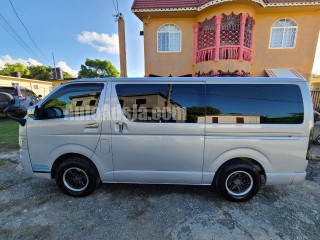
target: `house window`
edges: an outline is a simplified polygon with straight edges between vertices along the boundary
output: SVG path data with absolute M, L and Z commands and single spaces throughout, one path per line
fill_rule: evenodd
M 158 33 L 158 52 L 180 52 L 181 50 L 181 31 L 176 25 L 172 24 L 166 24 L 159 28 Z
M 218 117 L 212 117 L 212 123 L 219 123 Z
M 90 99 L 89 106 L 95 106 L 97 101 L 95 100 L 91 100 Z
M 244 122 L 244 118 L 242 117 L 237 117 L 236 119 L 236 123 L 241 124 L 245 123 Z
M 83 101 L 77 101 L 76 104 L 76 106 L 82 106 Z
M 271 31 L 270 44 L 270 48 L 280 49 L 287 48 L 294 48 L 295 46 L 297 34 L 298 27 L 296 23 L 293 20 L 289 19 L 282 19 L 273 24 Z
M 38 89 L 38 85 L 33 85 L 33 87 L 34 89 Z
M 145 105 L 146 103 L 146 99 L 136 99 L 136 104 L 138 109 L 142 106 L 140 105 Z

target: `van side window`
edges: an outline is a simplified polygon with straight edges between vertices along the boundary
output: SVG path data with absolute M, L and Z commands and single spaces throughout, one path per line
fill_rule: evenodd
M 60 112 L 56 109 L 63 111 L 63 116 L 58 115 L 61 117 L 79 116 L 95 114 L 97 109 L 100 96 L 103 88 L 103 84 L 89 83 L 82 83 L 80 84 L 73 84 L 67 85 L 63 87 L 53 94 L 47 101 L 44 105 L 45 113 L 47 113 L 46 118 L 54 118 L 58 116 L 54 115 L 50 115 L 51 109 L 55 112 Z
M 205 116 L 205 84 L 116 84 L 116 90 L 122 110 L 127 119 L 136 122 L 149 122 L 194 123 L 200 122 L 199 119 Z
M 216 122 L 221 123 L 244 124 L 299 124 L 303 123 L 304 117 L 304 109 L 302 95 L 299 86 L 287 84 L 208 84 L 206 88 L 207 92 L 207 103 L 206 104 L 218 110 L 215 114 L 207 114 L 205 122 L 210 123 Z M 214 121 L 212 120 L 218 118 Z

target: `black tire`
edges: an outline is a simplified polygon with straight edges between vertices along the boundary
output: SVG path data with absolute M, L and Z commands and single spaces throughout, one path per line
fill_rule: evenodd
M 76 157 L 70 157 L 62 162 L 59 166 L 56 173 L 55 179 L 58 186 L 64 193 L 76 197 L 84 197 L 92 193 L 98 185 L 100 181 L 99 175 L 94 165 L 88 160 L 82 158 Z
M 242 202 L 247 201 L 254 197 L 258 192 L 261 186 L 261 180 L 260 175 L 258 170 L 251 165 L 251 164 L 239 161 L 233 161 L 228 163 L 219 170 L 215 179 L 215 183 L 216 187 L 222 196 L 226 199 L 230 201 L 237 202 Z

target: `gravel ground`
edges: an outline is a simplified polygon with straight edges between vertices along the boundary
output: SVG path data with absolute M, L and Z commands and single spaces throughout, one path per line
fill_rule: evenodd
M 56 186 L 54 181 L 28 178 L 21 170 L 16 153 L 0 154 L 0 239 L 149 239 L 273 239 L 319 239 L 320 231 L 320 162 L 309 163 L 307 180 L 298 185 L 276 186 L 264 186 L 255 198 L 245 203 L 235 203 L 227 202 L 209 187 L 197 186 L 182 186 L 111 184 L 104 184 L 91 195 L 85 198 L 72 198 L 61 193 Z

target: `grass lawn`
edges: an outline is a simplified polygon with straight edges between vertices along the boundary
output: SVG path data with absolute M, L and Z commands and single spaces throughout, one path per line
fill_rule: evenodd
M 0 152 L 9 152 L 7 151 L 17 150 L 19 147 L 18 139 L 19 131 L 19 125 L 17 122 L 9 120 L 2 116 L 0 116 Z

